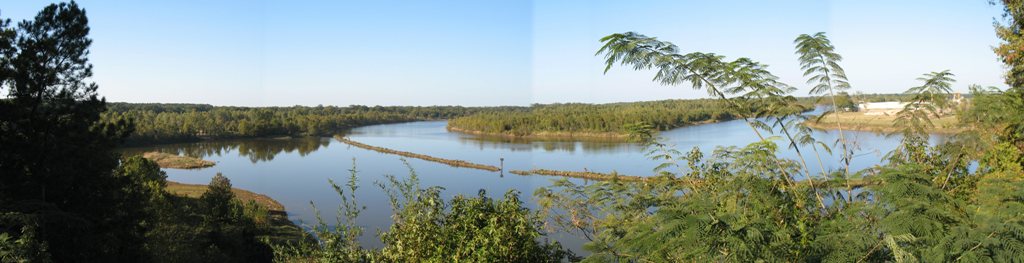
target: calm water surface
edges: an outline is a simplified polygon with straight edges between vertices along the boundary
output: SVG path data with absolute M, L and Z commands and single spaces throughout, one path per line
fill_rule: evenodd
M 316 223 L 311 201 L 331 224 L 340 199 L 328 183 L 329 178 L 343 185 L 355 160 L 359 178 L 358 202 L 367 207 L 357 222 L 367 228 L 364 246 L 375 247 L 381 244 L 373 235 L 375 229 L 385 229 L 390 223 L 390 208 L 386 197 L 374 183 L 385 181 L 384 175 L 406 176 L 410 173 L 400 157 L 349 146 L 330 138 L 298 138 L 294 139 L 255 139 L 168 145 L 131 149 L 127 151 L 157 150 L 204 158 L 218 163 L 213 167 L 194 170 L 165 169 L 169 180 L 187 183 L 206 184 L 214 174 L 221 173 L 230 178 L 234 186 L 270 196 L 285 205 L 291 218 L 299 224 L 308 225 Z M 632 175 L 649 175 L 658 163 L 645 157 L 642 147 L 636 144 L 608 142 L 523 141 L 486 139 L 470 135 L 446 132 L 445 121 L 419 122 L 369 126 L 352 130 L 348 136 L 352 139 L 367 144 L 440 157 L 498 166 L 502 157 L 506 170 L 539 168 L 560 170 L 614 172 Z M 518 190 L 529 208 L 536 207 L 532 195 L 535 189 L 550 185 L 554 177 L 536 176 L 522 176 L 455 167 L 414 159 L 407 159 L 424 186 L 440 186 L 446 189 L 442 196 L 449 198 L 455 195 L 476 195 L 480 189 L 486 190 L 489 196 L 499 197 L 508 190 Z M 697 146 L 707 155 L 717 146 L 743 146 L 757 140 L 750 128 L 743 121 L 729 121 L 674 129 L 660 134 L 683 153 Z M 851 169 L 858 170 L 878 164 L 883 155 L 896 147 L 899 139 L 867 132 L 847 132 L 846 137 L 858 147 Z M 556 235 L 556 239 L 579 253 L 582 241 L 570 236 Z M 827 170 L 841 169 L 839 150 L 834 155 L 822 157 Z M 830 144 L 839 136 L 834 132 L 816 132 L 815 137 Z M 796 159 L 796 153 L 790 150 L 780 150 L 782 156 Z M 808 155 L 808 165 L 818 171 L 817 160 Z M 585 183 L 579 179 L 570 179 L 578 183 Z M 942 138 L 932 137 L 933 142 Z

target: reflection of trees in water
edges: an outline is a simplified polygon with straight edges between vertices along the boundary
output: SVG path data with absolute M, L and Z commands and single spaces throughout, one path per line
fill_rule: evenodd
M 267 139 L 256 139 L 213 141 L 207 141 L 192 143 L 174 144 L 122 149 L 123 154 L 130 155 L 151 151 L 156 151 L 200 158 L 216 155 L 220 156 L 232 151 L 237 151 L 240 156 L 248 157 L 252 163 L 271 161 L 277 155 L 283 152 L 287 153 L 298 152 L 302 157 L 330 144 L 330 138 L 312 137 L 303 137 L 301 138 Z
M 464 144 L 473 145 L 481 149 L 485 148 L 498 149 L 508 149 L 514 152 L 542 150 L 546 152 L 554 152 L 556 151 L 572 153 L 577 151 L 581 151 L 591 153 L 608 153 L 628 151 L 638 151 L 642 150 L 642 146 L 634 143 L 630 143 L 611 141 L 587 141 L 553 140 L 554 139 L 544 140 L 501 137 L 480 136 L 460 136 L 458 141 Z

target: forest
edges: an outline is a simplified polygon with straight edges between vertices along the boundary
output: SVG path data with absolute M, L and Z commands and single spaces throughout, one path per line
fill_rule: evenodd
M 456 106 L 433 106 L 425 107 L 403 106 L 371 106 L 354 105 L 346 107 L 325 106 L 309 107 L 300 106 L 288 107 L 224 107 L 199 104 L 151 104 L 109 103 L 109 109 L 101 115 L 104 121 L 126 120 L 132 123 L 133 131 L 126 140 L 127 145 L 141 145 L 176 142 L 193 142 L 202 139 L 218 139 L 281 136 L 330 136 L 356 127 L 369 125 L 424 120 L 437 120 L 466 115 L 481 109 Z
M 444 188 L 422 186 L 413 168 L 406 177 L 390 176 L 374 185 L 390 199 L 392 226 L 375 233 L 383 245 L 378 248 L 363 247 L 357 239 L 368 231 L 354 221 L 364 209 L 354 193 L 359 190 L 356 160 L 343 183 L 324 182 L 338 194 L 341 208 L 335 223 L 322 220 L 300 238 L 280 239 L 263 208 L 236 200 L 226 175 L 213 176 L 207 191 L 198 198 L 169 195 L 165 175 L 154 162 L 135 156 L 122 156 L 117 149 L 132 141 L 209 138 L 318 134 L 365 124 L 492 114 L 498 118 L 471 125 L 505 121 L 498 113 L 459 107 L 344 107 L 244 108 L 197 105 L 132 105 L 107 103 L 98 91 L 88 57 L 91 41 L 87 13 L 74 2 L 48 5 L 33 18 L 13 25 L 9 19 L 0 20 L 0 93 L 0 173 L 0 262 L 535 262 L 823 262 L 1018 262 L 1024 255 L 1024 114 L 1024 6 L 1024 0 L 1003 0 L 1005 18 L 994 25 L 1001 43 L 993 50 L 1006 66 L 1007 89 L 972 87 L 972 103 L 958 120 L 965 131 L 932 146 L 927 129 L 947 104 L 956 76 L 946 69 L 921 74 L 918 86 L 908 87 L 901 98 L 909 104 L 896 116 L 900 146 L 885 155 L 886 162 L 862 171 L 849 170 L 854 150 L 840 126 L 836 142 L 816 141 L 804 125 L 807 103 L 757 61 L 696 51 L 685 52 L 672 43 L 632 31 L 604 36 L 597 54 L 605 59 L 605 66 L 651 70 L 655 82 L 674 88 L 692 88 L 705 91 L 714 99 L 686 102 L 666 101 L 617 106 L 558 105 L 500 109 L 511 119 L 530 119 L 534 110 L 578 116 L 579 121 L 526 128 L 556 127 L 624 132 L 647 148 L 650 157 L 664 163 L 654 168 L 659 174 L 641 182 L 607 181 L 578 184 L 562 179 L 533 193 L 541 208 L 529 210 L 516 190 L 492 199 L 482 189 L 478 195 L 442 199 Z M 626 114 L 605 120 L 609 125 L 594 125 L 581 110 L 604 107 L 682 109 L 689 103 L 716 107 L 706 115 L 745 121 L 758 141 L 742 147 L 721 147 L 709 152 L 693 149 L 675 149 L 657 135 L 657 131 L 702 117 L 646 110 L 657 118 Z M 843 93 L 851 89 L 840 56 L 825 33 L 798 35 L 792 44 L 815 102 L 841 109 Z M 549 238 L 558 231 L 585 238 L 586 257 L 577 256 Z M 841 169 L 810 172 L 817 155 L 835 150 L 842 154 Z M 781 147 L 796 149 L 793 160 L 776 155 Z M 531 132 L 500 126 L 495 131 Z M 872 182 L 854 186 L 853 179 Z M 836 117 L 819 121 L 840 122 Z
M 506 110 L 487 110 L 449 120 L 448 125 L 450 129 L 461 131 L 501 135 L 526 136 L 548 133 L 549 134 L 571 133 L 599 135 L 604 133 L 623 134 L 627 125 L 641 122 L 649 124 L 660 130 L 666 130 L 696 123 L 729 120 L 734 118 L 727 104 L 713 99 L 701 99 L 697 100 L 671 100 L 644 102 L 601 104 L 568 103 L 564 104 L 535 104 L 529 107 Z

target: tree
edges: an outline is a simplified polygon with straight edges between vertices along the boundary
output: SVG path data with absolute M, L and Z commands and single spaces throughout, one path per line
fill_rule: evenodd
M 998 37 L 1003 40 L 994 50 L 1007 67 L 1006 78 L 1006 83 L 1010 86 L 1000 104 L 1009 105 L 1017 110 L 1024 108 L 1024 1 L 1018 0 L 1002 0 L 1005 23 L 995 23 L 996 32 Z M 1003 132 L 1003 137 L 1016 143 L 1019 147 L 1024 148 L 1024 122 L 1018 118 L 1008 118 Z
M 109 122 L 99 122 L 101 113 L 105 110 L 105 102 L 97 93 L 98 85 L 87 81 L 92 75 L 92 67 L 88 60 L 90 43 L 88 21 L 85 10 L 73 2 L 50 5 L 41 10 L 33 20 L 25 20 L 12 27 L 9 20 L 0 21 L 0 90 L 6 93 L 0 101 L 0 169 L 0 231 L 12 237 L 31 237 L 57 261 L 139 261 L 142 244 L 137 226 L 138 219 L 112 216 L 125 200 L 119 198 L 125 182 L 113 174 L 119 158 L 112 148 L 131 131 L 126 121 L 114 119 Z
M 219 224 L 228 223 L 235 217 L 234 212 L 238 210 L 235 206 L 234 200 L 235 196 L 231 190 L 232 186 L 230 180 L 220 173 L 218 173 L 211 179 L 207 191 L 199 198 L 211 221 Z
M 844 111 L 848 112 L 853 111 L 857 111 L 857 106 L 852 97 L 848 93 L 844 92 L 839 92 L 836 98 L 836 105 L 840 111 Z
M 837 99 L 837 94 L 850 88 L 844 69 L 839 64 L 843 58 L 837 52 L 823 31 L 812 35 L 802 34 L 795 39 L 796 53 L 805 77 L 809 77 L 807 83 L 816 85 L 809 90 L 811 95 L 827 94 L 833 106 L 829 112 L 835 112 L 835 122 L 837 126 L 839 137 L 835 144 L 840 144 L 843 152 L 844 176 L 848 182 L 850 173 L 850 164 L 853 154 L 851 147 L 845 137 L 838 111 L 842 109 L 841 105 Z M 847 184 L 847 194 L 852 197 L 852 189 Z M 825 113 L 822 117 L 826 116 L 828 112 Z
M 218 172 L 211 180 L 206 191 L 198 200 L 203 218 L 199 226 L 192 225 L 193 228 L 198 227 L 201 234 L 204 238 L 196 241 L 206 248 L 204 259 L 214 262 L 267 262 L 273 258 L 273 253 L 268 245 L 257 238 L 261 231 L 255 224 L 252 218 L 246 217 L 243 204 L 235 198 L 230 180 Z

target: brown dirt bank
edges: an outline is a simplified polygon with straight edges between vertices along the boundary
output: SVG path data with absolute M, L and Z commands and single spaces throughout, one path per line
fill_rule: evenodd
M 895 115 L 867 115 L 857 112 L 842 112 L 838 115 L 843 129 L 847 130 L 866 131 L 880 133 L 900 132 L 900 128 L 894 126 L 897 120 Z M 957 116 L 943 116 L 943 117 L 931 120 L 935 127 L 928 131 L 932 133 L 945 134 L 957 134 L 964 130 L 956 126 L 958 120 Z M 835 122 L 835 117 L 830 114 L 817 121 L 813 118 L 804 123 L 809 127 L 821 130 L 834 130 L 839 128 Z

